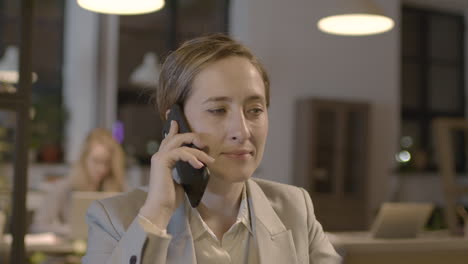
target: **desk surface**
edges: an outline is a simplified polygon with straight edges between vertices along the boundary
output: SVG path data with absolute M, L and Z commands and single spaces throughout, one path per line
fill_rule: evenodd
M 54 254 L 69 254 L 78 252 L 82 251 L 83 245 L 74 242 L 60 237 L 54 234 L 50 233 L 44 234 L 36 234 L 32 235 L 30 234 L 26 235 L 25 242 L 26 252 L 40 252 Z M 4 251 L 9 250 L 12 240 L 11 235 L 5 235 L 0 243 L 0 250 Z
M 331 242 L 338 250 L 343 249 L 347 251 L 363 251 L 367 252 L 378 251 L 397 251 L 404 252 L 444 250 L 468 250 L 468 238 L 464 237 L 457 237 L 449 236 L 448 231 L 442 231 L 425 232 L 416 238 L 398 239 L 383 239 L 373 238 L 369 232 L 351 232 L 327 233 Z

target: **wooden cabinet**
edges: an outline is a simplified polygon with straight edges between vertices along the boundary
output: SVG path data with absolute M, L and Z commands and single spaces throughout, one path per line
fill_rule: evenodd
M 305 188 L 310 194 L 314 203 L 316 216 L 327 231 L 340 231 L 365 229 L 367 225 L 367 190 L 368 168 L 369 117 L 370 105 L 366 103 L 327 100 L 311 98 L 297 101 L 296 112 L 295 160 L 294 173 L 295 184 Z

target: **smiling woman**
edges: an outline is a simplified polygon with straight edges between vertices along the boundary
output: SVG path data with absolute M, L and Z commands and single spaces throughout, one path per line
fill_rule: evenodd
M 206 66 L 193 80 L 191 94 L 186 101 L 184 111 L 192 130 L 198 134 L 203 142 L 209 146 L 207 153 L 216 160 L 209 167 L 213 177 L 218 177 L 233 183 L 237 182 L 241 184 L 237 188 L 242 189 L 243 182 L 249 178 L 258 166 L 262 158 L 268 130 L 268 113 L 266 103 L 266 96 L 264 83 L 258 71 L 245 57 L 228 57 Z M 208 187 L 212 187 L 216 179 L 212 179 Z M 222 183 L 225 187 L 227 183 Z
M 268 131 L 269 80 L 265 71 L 256 58 L 243 45 L 224 35 L 211 35 L 186 42 L 168 57 L 163 65 L 156 94 L 158 108 L 162 119 L 166 120 L 174 103 L 181 106 L 192 133 L 178 133 L 178 122 L 171 122 L 170 129 L 157 152 L 152 156 L 150 182 L 147 189 L 140 189 L 117 197 L 94 202 L 88 212 L 89 235 L 87 253 L 82 263 L 169 263 L 340 263 L 341 261 L 314 215 L 311 199 L 305 190 L 292 186 L 251 178 L 262 159 Z M 173 178 L 173 169 L 178 162 L 187 162 L 197 170 L 205 166 L 210 170 L 210 179 L 199 206 L 191 208 L 182 188 Z M 194 148 L 187 146 L 192 143 Z

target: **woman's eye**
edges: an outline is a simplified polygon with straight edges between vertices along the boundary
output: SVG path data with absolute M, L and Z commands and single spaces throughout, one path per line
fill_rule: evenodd
M 227 111 L 223 108 L 218 108 L 214 109 L 210 109 L 207 111 L 213 114 L 223 114 Z
M 259 114 L 263 113 L 263 109 L 261 108 L 252 108 L 254 109 L 250 109 L 249 112 L 250 113 L 256 115 L 261 115 Z

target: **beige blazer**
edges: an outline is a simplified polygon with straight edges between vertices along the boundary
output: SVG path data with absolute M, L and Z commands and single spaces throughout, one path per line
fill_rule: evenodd
M 136 216 L 148 193 L 140 188 L 126 194 L 94 202 L 88 210 L 87 219 L 89 228 L 87 252 L 81 262 L 85 264 L 102 264 L 106 263 L 121 264 L 158 264 L 162 263 L 181 264 L 186 263 L 193 264 L 197 263 L 195 255 L 194 246 L 189 224 L 183 204 L 176 210 L 169 223 L 167 231 L 173 238 L 165 238 L 146 233 L 140 225 Z M 265 264 L 289 264 L 300 263 L 329 264 L 341 263 L 341 259 L 332 246 L 323 231 L 322 227 L 315 217 L 312 202 L 309 195 L 304 189 L 292 186 L 259 179 L 249 179 L 247 183 L 247 190 L 252 219 L 252 226 L 260 263 Z

